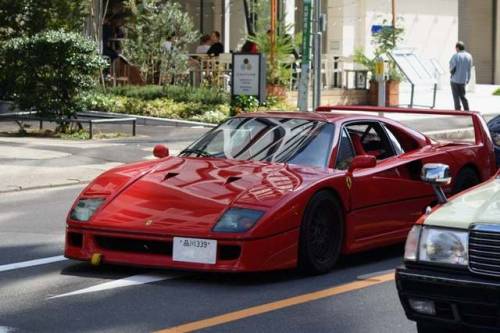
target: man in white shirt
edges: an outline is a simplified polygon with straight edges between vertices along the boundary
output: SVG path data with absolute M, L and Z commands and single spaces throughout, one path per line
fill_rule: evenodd
M 455 110 L 461 110 L 461 106 L 460 102 L 462 103 L 464 110 L 469 111 L 469 106 L 468 101 L 465 95 L 465 86 L 469 83 L 471 75 L 471 70 L 473 63 L 473 58 L 469 53 L 465 51 L 465 46 L 463 42 L 460 41 L 456 43 L 456 52 L 450 60 L 451 86 L 454 102 Z

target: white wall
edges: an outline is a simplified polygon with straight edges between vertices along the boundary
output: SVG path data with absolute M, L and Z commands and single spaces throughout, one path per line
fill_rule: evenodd
M 398 25 L 404 28 L 405 32 L 403 41 L 400 46 L 410 47 L 415 49 L 416 53 L 426 58 L 436 58 L 447 72 L 449 59 L 453 55 L 455 46 L 458 36 L 458 0 L 397 0 L 397 9 Z M 392 20 L 390 0 L 364 0 L 366 7 L 365 32 L 365 43 L 368 52 L 374 49 L 371 45 L 371 27 L 375 24 L 381 24 L 384 18 L 388 20 L 389 26 Z

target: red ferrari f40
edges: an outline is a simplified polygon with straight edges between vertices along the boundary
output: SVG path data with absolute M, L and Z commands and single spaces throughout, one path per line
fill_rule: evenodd
M 160 159 L 121 166 L 103 173 L 82 191 L 68 214 L 65 250 L 65 256 L 72 259 L 106 263 L 208 271 L 264 271 L 297 267 L 309 273 L 323 273 L 332 269 L 340 255 L 363 251 L 404 241 L 409 230 L 424 210 L 436 200 L 431 186 L 420 179 L 422 164 L 436 162 L 449 164 L 454 181 L 445 189 L 450 195 L 487 180 L 496 170 L 493 145 L 485 123 L 479 114 L 465 112 L 368 108 L 364 107 L 322 107 L 316 112 L 243 114 L 230 119 L 210 131 L 176 156 L 169 156 L 165 146 L 155 146 L 155 155 Z M 471 118 L 475 133 L 475 142 L 438 142 L 395 121 L 376 115 L 379 111 L 417 114 L 428 113 Z

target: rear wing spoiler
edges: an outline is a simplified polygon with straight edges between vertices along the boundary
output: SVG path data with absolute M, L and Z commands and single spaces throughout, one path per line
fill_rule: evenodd
M 321 106 L 316 109 L 316 112 L 370 112 L 379 114 L 384 113 L 413 114 L 437 115 L 466 117 L 471 117 L 475 136 L 475 143 L 478 145 L 484 145 L 493 151 L 494 149 L 493 142 L 486 123 L 482 116 L 478 112 L 470 111 L 441 110 L 427 109 L 416 109 L 400 108 L 386 107 L 364 106 L 330 106 Z

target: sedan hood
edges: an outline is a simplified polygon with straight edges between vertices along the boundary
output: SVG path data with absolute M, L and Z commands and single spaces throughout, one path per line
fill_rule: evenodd
M 490 224 L 500 224 L 500 179 L 495 178 L 463 194 L 456 197 L 438 209 L 426 218 L 425 225 L 467 229 L 473 224 L 483 223 Z
M 301 185 L 302 179 L 299 172 L 292 170 L 284 164 L 275 164 L 261 162 L 195 158 L 170 157 L 158 163 L 150 172 L 139 178 L 125 188 L 96 215 L 91 223 L 92 225 L 115 229 L 151 232 L 155 231 L 199 235 L 208 233 L 228 207 L 239 205 L 264 210 Z

